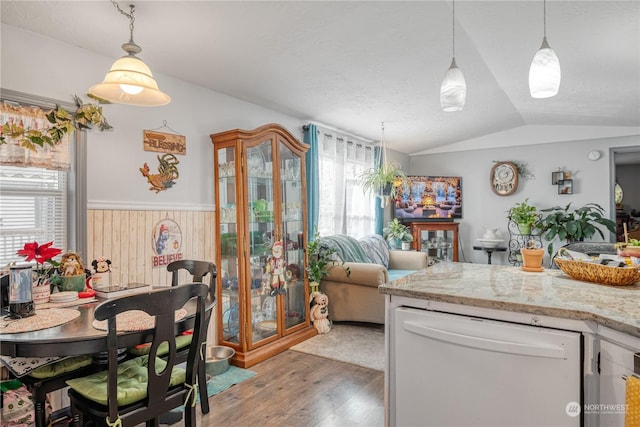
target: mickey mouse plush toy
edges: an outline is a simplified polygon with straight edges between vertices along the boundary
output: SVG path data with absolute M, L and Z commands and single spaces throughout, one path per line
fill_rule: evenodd
M 93 266 L 95 274 L 96 273 L 102 273 L 110 271 L 111 261 L 105 257 L 100 257 L 100 258 L 93 260 L 91 264 Z
M 103 256 L 97 259 L 93 260 L 91 264 L 95 272 L 92 275 L 92 280 L 94 289 L 103 285 L 110 286 L 110 281 L 111 261 Z

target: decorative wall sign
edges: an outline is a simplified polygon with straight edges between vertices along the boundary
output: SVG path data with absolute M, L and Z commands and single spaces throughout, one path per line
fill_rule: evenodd
M 497 162 L 492 168 L 490 174 L 490 182 L 492 190 L 497 194 L 501 196 L 506 196 L 512 194 L 517 190 L 518 182 L 518 175 L 517 166 L 512 162 Z
M 139 169 L 143 176 L 147 178 L 148 183 L 151 184 L 150 190 L 157 193 L 172 187 L 175 183 L 175 181 L 179 176 L 179 172 L 176 165 L 180 163 L 173 154 L 165 154 L 162 156 L 158 155 L 157 157 L 159 162 L 158 170 L 158 174 L 150 174 L 150 168 L 146 162 L 143 167 Z
M 143 147 L 145 151 L 151 151 L 175 154 L 186 155 L 186 136 L 181 135 L 150 130 L 143 130 Z
M 153 268 L 163 267 L 174 261 L 182 259 L 181 244 L 182 246 L 182 234 L 179 225 L 171 219 L 166 218 L 157 223 L 154 228 L 152 234 L 152 246 L 155 254 L 152 259 L 152 264 Z

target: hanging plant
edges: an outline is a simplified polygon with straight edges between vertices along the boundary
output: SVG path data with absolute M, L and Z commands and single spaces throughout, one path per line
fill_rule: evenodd
M 402 171 L 399 163 L 395 162 L 387 162 L 386 147 L 384 135 L 384 122 L 381 125 L 381 147 L 380 151 L 381 159 L 381 165 L 369 169 L 361 173 L 359 177 L 363 189 L 366 194 L 374 195 L 381 199 L 381 207 L 383 208 L 388 204 L 389 200 L 394 199 L 405 191 L 407 184 L 406 174 Z
M 102 107 L 98 104 L 85 104 L 78 96 L 74 95 L 74 100 L 77 107 L 73 115 L 63 108 L 59 106 L 44 114 L 51 126 L 42 130 L 38 129 L 24 128 L 21 123 L 9 122 L 3 124 L 0 133 L 0 145 L 8 143 L 7 138 L 11 138 L 17 140 L 20 146 L 31 151 L 37 151 L 38 147 L 42 148 L 46 145 L 53 147 L 59 143 L 65 135 L 70 133 L 76 129 L 84 130 L 93 128 L 93 126 L 97 126 L 100 131 L 112 129 L 102 112 Z
M 394 199 L 403 192 L 403 189 L 406 184 L 406 174 L 400 169 L 400 165 L 394 162 L 384 164 L 378 168 L 371 168 L 360 175 L 362 185 L 364 192 L 375 196 L 381 198 L 381 207 L 385 207 L 390 199 Z

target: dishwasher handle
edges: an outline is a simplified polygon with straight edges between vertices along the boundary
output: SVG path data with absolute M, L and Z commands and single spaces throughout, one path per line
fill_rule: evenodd
M 405 330 L 422 336 L 453 344 L 487 351 L 546 358 L 559 359 L 566 359 L 565 354 L 565 350 L 563 346 L 547 346 L 531 343 L 532 344 L 518 342 L 498 340 L 479 336 L 472 336 L 463 334 L 453 331 L 449 331 L 430 327 L 420 322 L 408 321 L 404 321 L 403 324 Z

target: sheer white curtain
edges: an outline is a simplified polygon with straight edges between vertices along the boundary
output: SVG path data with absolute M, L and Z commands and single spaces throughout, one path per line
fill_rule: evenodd
M 374 202 L 370 196 L 364 194 L 359 179 L 360 173 L 374 166 L 374 151 L 372 146 L 362 140 L 319 128 L 319 174 L 320 186 L 319 219 L 318 230 L 321 236 L 326 236 L 336 234 L 346 234 L 357 238 L 374 233 L 375 219 Z

